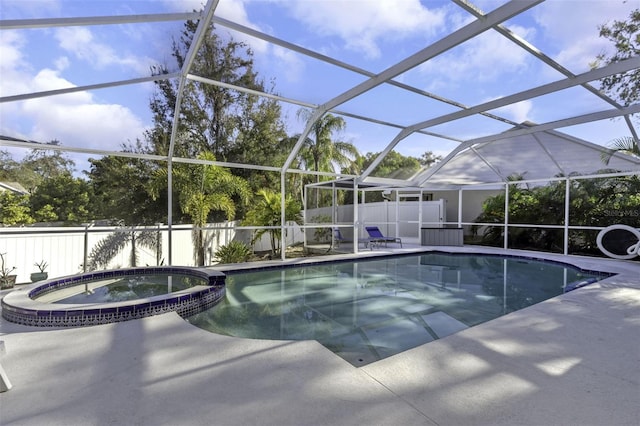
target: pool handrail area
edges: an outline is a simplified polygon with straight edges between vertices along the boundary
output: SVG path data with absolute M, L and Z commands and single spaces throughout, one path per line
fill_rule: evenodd
M 611 258 L 622 260 L 628 260 L 633 259 L 637 256 L 640 256 L 640 228 L 637 229 L 633 227 L 623 224 L 614 224 L 603 229 L 597 234 L 596 243 L 601 252 Z M 624 253 L 614 253 L 608 248 L 604 242 L 606 234 L 614 231 L 623 231 L 631 234 L 631 238 L 629 239 L 630 245 L 626 249 Z
M 165 267 L 153 266 L 101 271 L 69 276 L 45 281 L 15 289 L 2 299 L 2 317 L 11 322 L 32 326 L 47 327 L 70 327 L 96 325 L 142 318 L 174 311 L 181 315 L 192 315 L 212 307 L 224 297 L 226 274 L 212 269 L 187 267 Z M 80 285 L 91 280 L 153 274 L 171 274 L 195 277 L 206 281 L 207 285 L 200 285 L 167 294 L 121 302 L 76 304 L 56 304 L 39 302 L 33 298 L 60 289 Z

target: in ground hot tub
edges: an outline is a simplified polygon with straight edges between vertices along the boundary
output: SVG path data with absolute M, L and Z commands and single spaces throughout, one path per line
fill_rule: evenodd
M 141 318 L 174 311 L 182 315 L 191 315 L 210 308 L 220 301 L 225 295 L 225 274 L 218 271 L 201 268 L 177 267 L 140 267 L 87 273 L 45 281 L 19 288 L 6 295 L 2 301 L 2 316 L 10 322 L 33 326 L 50 327 L 95 325 Z

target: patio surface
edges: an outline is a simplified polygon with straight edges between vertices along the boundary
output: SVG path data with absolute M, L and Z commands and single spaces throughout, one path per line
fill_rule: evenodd
M 85 328 L 59 329 L 27 327 L 0 320 L 0 338 L 6 349 L 0 361 L 14 388 L 0 395 L 0 425 L 472 425 L 636 425 L 640 423 L 640 263 L 573 257 L 571 262 L 582 268 L 608 270 L 619 275 L 357 369 L 314 341 L 293 342 L 240 339 L 213 334 L 188 324 L 174 313 L 133 321 Z M 445 247 L 446 251 L 505 252 L 497 249 Z M 536 257 L 560 259 L 557 255 L 535 253 Z

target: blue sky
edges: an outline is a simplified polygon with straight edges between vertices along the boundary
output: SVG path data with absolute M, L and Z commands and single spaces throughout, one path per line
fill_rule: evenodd
M 382 1 L 348 0 L 220 0 L 217 15 L 373 72 L 379 72 L 473 20 L 469 14 L 449 1 L 390 0 Z M 0 31 L 0 96 L 6 96 L 146 76 L 152 64 L 171 63 L 170 50 L 172 36 L 177 37 L 182 25 L 178 22 Z M 58 139 L 63 145 L 111 150 L 137 138 L 152 124 L 148 106 L 153 84 L 136 85 L 0 104 L 0 134 L 42 141 Z M 470 106 L 559 79 L 561 75 L 492 31 L 469 41 L 436 58 L 399 76 L 397 80 Z M 624 20 L 640 2 L 617 0 L 550 0 L 505 23 L 507 27 L 576 74 L 587 71 L 595 56 L 612 48 L 598 36 L 598 26 L 613 20 Z M 275 79 L 275 90 L 279 95 L 312 103 L 323 103 L 365 79 L 363 77 L 237 33 L 230 33 L 253 48 L 257 67 L 264 80 Z M 58 17 L 185 12 L 202 7 L 200 1 L 154 0 L 1 0 L 0 16 L 3 20 Z M 453 107 L 384 84 L 365 95 L 340 106 L 340 110 L 406 125 L 457 110 Z M 495 111 L 514 121 L 544 122 L 609 108 L 600 99 L 579 89 L 572 89 Z M 362 152 L 381 151 L 399 130 L 347 118 L 347 130 L 339 137 L 354 143 Z M 478 137 L 505 130 L 510 126 L 483 117 L 470 118 L 429 129 L 463 139 Z M 560 130 L 602 145 L 629 132 L 622 122 L 609 120 Z M 404 154 L 418 156 L 428 150 L 444 156 L 457 144 L 428 136 L 414 135 L 401 142 L 396 149 Z M 297 108 L 284 105 L 290 134 L 301 131 L 302 125 L 295 116 Z M 473 3 L 488 13 L 506 1 L 482 0 Z M 72 154 L 81 169 L 87 156 Z

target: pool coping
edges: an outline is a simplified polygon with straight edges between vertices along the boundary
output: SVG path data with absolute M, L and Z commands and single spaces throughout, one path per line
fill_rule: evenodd
M 336 254 L 317 257 L 309 257 L 290 259 L 215 265 L 207 268 L 223 272 L 229 276 L 236 272 L 257 271 L 305 266 L 311 266 L 326 263 L 350 262 L 360 260 L 373 260 L 381 258 L 409 256 L 421 253 L 439 253 L 455 255 L 470 255 L 479 254 L 493 256 L 504 256 L 521 259 L 534 260 L 575 267 L 583 272 L 611 274 L 621 273 L 620 263 L 632 265 L 636 264 L 640 266 L 640 262 L 628 261 L 614 259 L 533 251 L 526 250 L 506 249 L 482 246 L 419 246 L 400 249 L 369 251 L 365 252 Z

